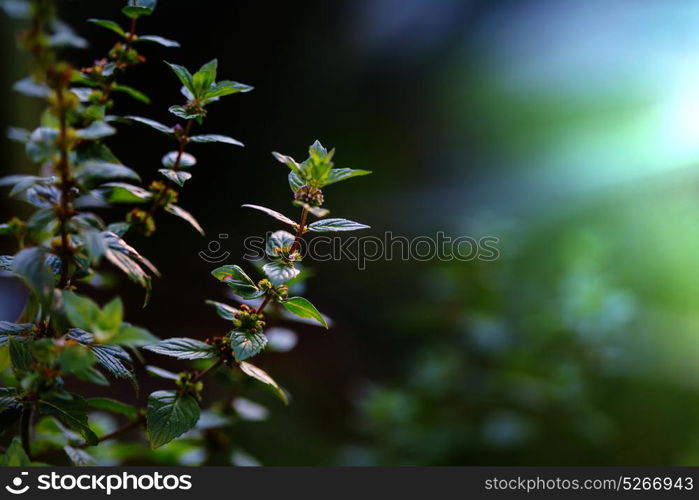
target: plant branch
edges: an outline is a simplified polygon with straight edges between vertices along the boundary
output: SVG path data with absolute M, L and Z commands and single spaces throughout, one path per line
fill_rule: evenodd
M 221 365 L 222 361 L 223 360 L 219 359 L 217 361 L 208 367 L 197 374 L 192 380 L 192 382 L 197 382 L 201 379 L 207 374 L 211 372 L 217 368 Z
M 21 439 L 22 445 L 26 454 L 31 458 L 31 448 L 30 444 L 31 438 L 31 425 L 33 413 L 33 407 L 29 406 L 25 406 L 23 410 L 22 410 L 20 426 L 21 426 Z
M 302 210 L 301 218 L 299 223 L 298 228 L 295 239 L 288 253 L 291 254 L 298 248 L 301 239 L 304 233 L 305 227 L 307 220 L 308 214 L 308 210 L 304 207 Z
M 61 249 L 60 253 L 61 263 L 61 274 L 58 286 L 63 289 L 67 286 L 69 281 L 70 247 L 68 224 L 72 211 L 72 183 L 69 157 L 67 131 L 67 120 L 64 93 L 66 87 L 62 84 L 56 88 L 56 96 L 59 113 L 59 141 L 60 153 L 59 160 L 56 166 L 57 173 L 59 174 L 61 191 L 60 198 L 60 203 L 58 208 L 59 228 L 59 232 L 61 243 Z
M 135 420 L 128 422 L 110 433 L 98 438 L 98 443 L 100 443 L 114 438 L 137 427 L 145 421 L 145 416 L 139 414 L 139 417 Z M 90 443 L 84 442 L 74 446 L 77 448 L 86 448 L 92 446 Z

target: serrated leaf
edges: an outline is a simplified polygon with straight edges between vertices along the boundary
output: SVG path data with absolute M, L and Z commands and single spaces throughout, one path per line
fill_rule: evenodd
M 65 391 L 59 391 L 52 393 L 44 394 L 39 401 L 39 406 L 41 413 L 56 417 L 65 425 L 81 434 L 88 444 L 93 445 L 98 444 L 98 439 L 94 432 L 89 428 L 87 416 L 87 405 L 84 399 L 78 395 L 69 393 Z
M 169 168 L 174 168 L 176 164 L 178 168 L 188 168 L 193 166 L 197 163 L 196 158 L 192 155 L 188 153 L 184 152 L 180 154 L 178 151 L 172 151 L 165 154 L 162 159 L 161 162 L 163 166 Z M 178 156 L 179 158 L 179 164 L 178 161 Z
M 113 21 L 100 19 L 91 18 L 86 21 L 110 30 L 124 37 L 126 34 L 122 27 L 117 23 Z
M 197 340 L 188 338 L 169 338 L 154 344 L 143 346 L 143 349 L 163 355 L 174 357 L 178 359 L 186 359 L 190 360 L 197 359 L 208 359 L 216 356 L 216 352 L 213 346 Z
M 266 244 L 266 254 L 272 259 L 279 259 L 280 257 L 279 250 L 288 250 L 293 244 L 295 240 L 295 236 L 288 232 L 279 230 L 269 235 Z
M 308 225 L 308 230 L 316 232 L 327 232 L 350 231 L 371 228 L 369 226 L 349 220 L 340 218 L 330 218 L 326 219 L 322 219 L 314 222 Z
M 198 119 L 203 118 L 204 114 L 203 112 L 200 112 L 193 109 L 188 109 L 180 105 L 173 105 L 168 108 L 168 111 L 178 117 L 187 120 Z
M 264 207 L 256 205 L 250 204 L 245 204 L 241 206 L 243 207 L 250 208 L 261 211 L 271 216 L 280 221 L 290 225 L 293 227 L 297 227 L 298 225 L 295 221 L 274 210 Z
M 157 171 L 167 178 L 175 183 L 180 186 L 184 186 L 184 183 L 192 177 L 192 174 L 188 172 L 171 170 L 172 169 L 160 169 Z
M 169 48 L 176 47 L 180 47 L 180 44 L 176 41 L 164 38 L 164 37 L 153 35 L 142 35 L 137 37 L 134 41 L 137 42 L 144 41 L 153 42 Z
M 95 397 L 87 400 L 87 404 L 91 407 L 100 410 L 122 415 L 131 420 L 135 420 L 138 416 L 138 409 L 133 406 L 110 398 L 102 397 Z
M 239 332 L 234 330 L 228 333 L 231 341 L 231 346 L 238 361 L 242 361 L 252 357 L 262 351 L 267 344 L 268 341 L 265 335 L 261 332 L 255 333 Z
M 214 306 L 218 314 L 222 319 L 226 320 L 231 321 L 235 319 L 235 315 L 241 312 L 240 310 L 229 305 L 211 300 L 207 300 L 206 304 Z
M 182 84 L 188 89 L 194 93 L 193 78 L 190 72 L 183 66 L 175 64 L 170 63 L 166 61 L 164 62 L 172 69 L 179 79 Z
M 244 361 L 239 363 L 240 369 L 247 375 L 262 382 L 271 388 L 285 404 L 288 404 L 288 400 L 284 392 L 276 382 L 268 373 L 256 366 Z
M 21 323 L 19 324 L 6 321 L 0 321 L 0 334 L 5 335 L 28 335 L 34 332 L 34 324 L 30 323 Z
M 296 173 L 300 179 L 301 173 L 300 166 L 295 159 L 290 156 L 284 155 L 277 152 L 272 152 L 273 157 L 279 162 L 284 164 L 291 169 L 291 171 Z
M 328 176 L 323 183 L 321 187 L 349 179 L 354 177 L 368 175 L 373 172 L 366 170 L 343 168 L 335 168 L 329 171 Z
M 300 178 L 298 173 L 293 170 L 289 172 L 288 177 L 289 186 L 294 194 L 299 189 L 306 183 Z
M 274 285 L 280 285 L 292 279 L 298 275 L 301 272 L 292 265 L 294 264 L 289 264 L 282 262 L 271 262 L 264 265 L 262 269 L 269 279 Z
M 218 268 L 212 271 L 212 275 L 220 281 L 224 283 L 238 295 L 244 299 L 252 299 L 260 297 L 264 294 L 255 284 L 249 276 L 237 265 L 226 265 Z
M 190 213 L 178 206 L 173 204 L 170 204 L 165 207 L 165 211 L 166 211 L 188 222 L 203 236 L 206 235 L 204 231 L 197 221 Z
M 231 144 L 231 145 L 244 146 L 242 142 L 227 136 L 216 134 L 206 134 L 204 135 L 198 135 L 190 137 L 190 141 L 200 143 L 208 143 L 215 142 Z
M 92 122 L 88 127 L 76 130 L 76 136 L 81 139 L 92 140 L 96 140 L 116 134 L 116 130 L 105 122 L 103 121 Z
M 124 118 L 144 124 L 161 132 L 170 135 L 174 134 L 174 129 L 154 120 L 148 118 L 130 115 L 128 115 Z
M 310 318 L 316 320 L 326 328 L 328 328 L 327 322 L 325 320 L 316 308 L 307 299 L 300 297 L 292 297 L 280 301 L 283 307 L 294 315 L 304 318 Z
M 193 92 L 195 96 L 202 99 L 207 97 L 207 91 L 215 81 L 217 72 L 217 67 L 218 63 L 217 59 L 214 59 L 201 66 L 201 67 L 193 76 Z
M 253 90 L 253 87 L 248 85 L 233 81 L 220 81 L 211 86 L 205 94 L 205 99 L 212 99 L 240 92 L 244 93 Z
M 157 448 L 180 436 L 195 426 L 200 416 L 199 406 L 195 398 L 189 394 L 180 395 L 175 391 L 158 391 L 151 394 L 148 399 L 147 410 L 147 427 L 149 440 L 152 448 Z

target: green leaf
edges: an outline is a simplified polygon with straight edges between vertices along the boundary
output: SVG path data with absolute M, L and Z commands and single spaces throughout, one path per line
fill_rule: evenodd
M 327 232 L 350 231 L 369 228 L 369 226 L 349 220 L 340 218 L 330 218 L 316 221 L 308 225 L 308 230 L 316 232 Z
M 147 427 L 149 440 L 152 448 L 155 449 L 180 436 L 195 426 L 200 416 L 199 406 L 195 398 L 189 394 L 180 395 L 175 391 L 158 391 L 151 394 L 148 399 L 147 410 Z
M 130 380 L 136 388 L 136 380 L 131 365 L 132 360 L 129 354 L 121 347 L 112 345 L 91 345 L 90 348 L 96 358 L 98 363 L 107 370 L 115 377 Z
M 94 354 L 86 347 L 79 344 L 63 347 L 58 356 L 58 361 L 63 372 L 72 373 L 78 376 L 86 373 L 96 361 Z
M 179 161 L 178 168 L 188 168 L 194 166 L 197 162 L 195 157 L 188 153 L 184 152 L 180 154 L 178 151 L 172 151 L 165 154 L 162 159 L 161 162 L 163 166 L 169 168 L 173 168 L 177 164 L 177 160 L 179 156 Z
M 158 0 L 129 0 L 129 4 L 122 9 L 122 13 L 129 17 L 133 19 L 146 15 L 151 15 L 155 8 Z
M 123 303 L 120 297 L 116 297 L 105 306 L 99 313 L 95 324 L 98 328 L 100 332 L 109 333 L 110 338 L 120 330 L 123 318 Z
M 113 203 L 143 203 L 149 200 L 153 197 L 152 193 L 140 187 L 124 183 L 118 183 L 108 183 L 101 186 L 105 193 L 106 201 Z
M 289 185 L 292 191 L 295 193 L 306 183 L 299 177 L 298 173 L 293 170 L 289 172 L 288 179 Z
M 194 217 L 190 213 L 178 206 L 173 204 L 170 204 L 165 207 L 165 211 L 166 211 L 188 222 L 204 237 L 205 233 L 203 229 Z
M 217 59 L 214 59 L 201 66 L 201 67 L 193 76 L 193 92 L 196 98 L 207 98 L 207 92 L 216 79 L 217 67 L 218 63 Z
M 184 183 L 192 177 L 192 174 L 188 172 L 171 170 L 172 169 L 160 169 L 157 171 L 173 182 L 180 186 L 184 186 Z
M 214 306 L 218 314 L 222 319 L 226 320 L 231 321 L 235 319 L 235 315 L 241 312 L 240 310 L 226 304 L 210 300 L 206 300 L 206 304 Z
M 107 247 L 103 235 L 102 231 L 84 231 L 82 234 L 86 250 L 90 258 L 90 263 L 93 265 L 97 265 L 101 260 L 107 251 Z
M 33 359 L 31 354 L 27 347 L 24 343 L 17 340 L 13 336 L 9 336 L 9 353 L 12 364 L 15 369 L 21 371 L 29 371 L 32 369 Z
M 87 404 L 83 397 L 61 390 L 46 394 L 39 401 L 39 408 L 42 414 L 53 416 L 59 419 L 63 424 L 80 433 L 83 437 L 90 445 L 94 445 L 98 444 L 98 438 L 88 425 L 87 412 Z
M 169 338 L 161 341 L 157 343 L 144 346 L 143 349 L 163 355 L 174 357 L 178 359 L 186 359 L 190 360 L 197 359 L 208 359 L 216 356 L 216 351 L 214 347 L 198 340 L 187 338 Z
M 284 164 L 290 168 L 292 172 L 295 172 L 300 178 L 301 174 L 300 165 L 290 156 L 284 155 L 277 152 L 272 152 L 272 154 L 277 161 Z
M 285 223 L 290 225 L 293 227 L 297 227 L 298 225 L 296 222 L 280 213 L 271 209 L 264 207 L 256 205 L 250 204 L 245 204 L 241 206 L 243 207 L 250 208 L 264 212 L 278 220 Z
M 321 187 L 349 179 L 354 177 L 368 175 L 373 172 L 366 170 L 353 169 L 345 168 L 335 168 L 329 171 L 328 176 Z
M 220 81 L 211 86 L 206 93 L 204 97 L 207 99 L 212 99 L 240 92 L 244 93 L 253 90 L 253 87 L 248 85 L 233 81 Z
M 135 420 L 138 416 L 138 409 L 135 407 L 110 398 L 102 397 L 96 397 L 87 400 L 87 404 L 91 407 L 100 410 L 122 415 L 131 420 Z
M 116 134 L 116 130 L 105 122 L 103 121 L 92 122 L 88 127 L 76 130 L 76 136 L 81 139 L 90 140 L 95 140 Z
M 164 38 L 159 36 L 153 35 L 142 35 L 137 37 L 134 41 L 137 42 L 145 41 L 152 42 L 156 43 L 169 48 L 176 47 L 180 47 L 180 44 L 176 41 Z
M 274 285 L 280 285 L 292 279 L 298 275 L 301 272 L 292 265 L 294 264 L 278 261 L 265 264 L 262 269 L 269 279 Z
M 125 116 L 127 119 L 141 123 L 151 127 L 163 133 L 170 135 L 174 134 L 174 129 L 154 120 L 149 119 L 144 117 L 140 117 L 131 115 Z
M 31 465 L 31 461 L 23 448 L 19 437 L 15 437 L 9 445 L 5 454 L 0 462 L 0 466 L 5 467 L 27 467 Z
M 175 381 L 179 380 L 179 376 L 176 374 L 167 370 L 152 365 L 148 365 L 144 367 L 148 373 L 154 376 Z
M 232 138 L 227 136 L 216 134 L 208 134 L 204 135 L 198 135 L 190 137 L 190 141 L 200 143 L 206 143 L 215 142 L 231 144 L 231 145 L 244 146 L 243 143 Z
M 87 19 L 87 22 L 93 23 L 99 26 L 110 30 L 122 36 L 126 36 L 126 33 L 120 25 L 113 21 L 100 19 L 90 18 L 92 19 Z
M 301 207 L 307 210 L 308 212 L 317 217 L 324 217 L 329 214 L 330 210 L 320 207 L 312 206 L 307 203 L 296 200 L 292 202 L 293 205 Z
M 20 324 L 4 321 L 0 321 L 0 335 L 27 335 L 33 333 L 34 329 L 34 324 L 30 323 L 20 323 Z
M 132 325 L 128 323 L 122 323 L 117 334 L 110 339 L 110 344 L 134 348 L 143 346 L 154 343 L 160 340 L 152 334 L 146 329 Z
M 327 322 L 325 320 L 316 308 L 307 299 L 300 297 L 292 297 L 287 299 L 282 300 L 281 303 L 288 311 L 297 316 L 304 318 L 308 318 L 316 320 L 326 328 L 328 328 Z
M 228 333 L 234 353 L 237 360 L 242 361 L 254 356 L 264 349 L 268 341 L 266 337 L 262 332 L 254 333 L 240 332 L 234 330 Z
M 45 259 L 47 251 L 42 248 L 38 247 L 34 247 L 23 250 L 14 256 L 12 264 L 12 272 L 21 278 L 40 301 L 44 304 L 49 304 L 53 294 L 55 282 L 53 273 L 46 264 Z
M 81 296 L 69 291 L 62 292 L 63 305 L 63 309 L 72 326 L 89 331 L 95 325 L 100 314 L 100 309 L 98 305 L 88 297 Z
M 79 180 L 88 187 L 92 187 L 109 180 L 118 179 L 128 179 L 140 181 L 140 176 L 133 170 L 123 165 L 99 161 L 89 161 L 76 168 L 75 172 Z
M 140 91 L 132 87 L 126 85 L 118 84 L 113 87 L 114 91 L 125 93 L 134 99 L 138 101 L 146 104 L 150 104 L 151 100 L 147 95 Z
M 184 67 L 176 64 L 172 64 L 166 61 L 165 62 L 172 69 L 179 79 L 182 84 L 189 90 L 194 93 L 194 87 L 193 78 L 190 72 Z
M 238 295 L 244 299 L 252 299 L 260 297 L 264 294 L 238 265 L 229 265 L 216 268 L 211 274 L 220 281 L 222 281 Z
M 247 375 L 260 381 L 270 387 L 285 404 L 288 404 L 288 400 L 284 392 L 276 382 L 268 373 L 256 366 L 244 361 L 239 363 L 240 369 Z
M 204 113 L 193 110 L 189 110 L 184 107 L 180 105 L 173 105 L 168 108 L 168 111 L 182 119 L 189 120 L 196 119 L 198 120 L 204 117 Z

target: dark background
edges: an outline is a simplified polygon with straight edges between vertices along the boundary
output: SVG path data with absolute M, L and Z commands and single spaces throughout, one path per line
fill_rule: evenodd
M 212 106 L 201 132 L 230 134 L 246 146 L 192 145 L 199 161 L 179 203 L 197 217 L 208 233 L 204 239 L 181 220 L 160 214 L 157 234 L 130 242 L 161 269 L 150 306 L 141 310 L 142 290 L 120 278 L 118 289 L 127 306 L 127 318 L 161 337 L 184 336 L 202 339 L 226 330 L 204 299 L 224 300 L 226 291 L 209 274 L 213 266 L 197 257 L 219 233 L 231 235 L 221 244 L 240 264 L 243 237 L 276 228 L 268 217 L 239 207 L 250 202 L 292 214 L 285 169 L 269 155 L 273 149 L 302 160 L 314 139 L 337 149 L 336 166 L 374 170 L 374 174 L 326 188 L 326 201 L 333 215 L 371 224 L 370 234 L 497 236 L 502 257 L 496 262 L 372 261 L 363 272 L 352 262 L 318 262 L 305 295 L 336 323 L 328 333 L 312 326 L 296 327 L 301 342 L 291 353 L 262 355 L 260 363 L 295 396 L 287 409 L 266 393 L 248 392 L 273 410 L 268 421 L 240 424 L 233 439 L 265 465 L 372 464 L 695 464 L 699 458 L 699 343 L 697 339 L 697 182 L 696 71 L 696 10 L 682 2 L 628 2 L 482 1 L 220 2 L 161 1 L 154 16 L 141 21 L 138 32 L 179 40 L 181 48 L 141 45 L 149 63 L 133 68 L 124 80 L 152 97 L 149 107 L 118 96 L 117 113 L 143 115 L 171 125 L 168 105 L 181 103 L 179 83 L 161 59 L 194 68 L 217 56 L 220 77 L 254 85 L 253 92 L 231 96 Z M 0 125 L 36 126 L 37 103 L 11 92 L 9 87 L 27 71 L 22 58 L 11 49 L 15 25 L 3 17 Z M 62 1 L 61 16 L 92 42 L 89 49 L 69 54 L 78 65 L 87 65 L 114 44 L 112 33 L 83 21 L 90 17 L 123 20 L 120 2 Z M 158 177 L 160 158 L 172 144 L 147 127 L 122 125 L 108 145 L 147 181 Z M 0 289 L 0 317 L 13 320 L 23 301 L 19 285 L 5 278 Z M 32 172 L 19 147 L 4 140 L 0 173 Z M 2 215 L 27 214 L 25 205 L 2 198 Z M 134 399 L 127 384 L 117 383 L 113 394 Z M 147 360 L 175 368 L 155 355 Z M 114 291 L 96 291 L 102 302 Z M 154 386 L 145 381 L 141 398 Z

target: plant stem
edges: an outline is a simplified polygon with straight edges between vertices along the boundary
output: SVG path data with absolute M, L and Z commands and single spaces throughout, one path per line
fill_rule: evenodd
M 56 89 L 57 104 L 59 109 L 59 138 L 60 152 L 59 161 L 56 168 L 61 180 L 61 188 L 60 203 L 58 211 L 59 221 L 59 231 L 61 242 L 61 274 L 58 286 L 60 288 L 65 288 L 69 283 L 70 248 L 69 233 L 67 225 L 72 213 L 72 183 L 68 148 L 67 131 L 67 121 L 64 97 L 65 87 L 62 85 Z
M 267 295 L 264 300 L 261 304 L 256 311 L 256 314 L 260 314 L 268 304 L 272 298 L 271 295 Z
M 136 34 L 137 18 L 132 18 L 129 33 L 127 34 L 126 43 L 126 50 L 128 51 L 131 47 L 131 46 Z
M 297 233 L 294 241 L 288 253 L 291 254 L 297 249 L 301 239 L 304 233 L 305 226 L 307 221 L 308 214 L 308 210 L 304 207 L 302 211 L 301 218 L 298 227 Z
M 197 374 L 192 380 L 192 382 L 197 382 L 205 376 L 205 375 L 219 367 L 221 365 L 222 361 L 223 360 L 219 359 L 217 361 L 208 367 Z
M 22 411 L 21 418 L 21 439 L 22 445 L 26 454 L 31 458 L 31 448 L 30 444 L 31 436 L 31 426 L 33 410 L 33 407 L 29 406 L 25 406 Z
M 128 422 L 110 433 L 109 433 L 97 439 L 99 443 L 112 439 L 132 429 L 137 427 L 144 422 L 144 416 L 139 416 L 137 420 L 132 421 Z M 93 445 L 86 442 L 78 444 L 74 447 L 78 448 L 86 448 Z

